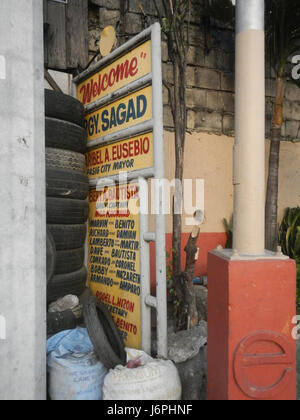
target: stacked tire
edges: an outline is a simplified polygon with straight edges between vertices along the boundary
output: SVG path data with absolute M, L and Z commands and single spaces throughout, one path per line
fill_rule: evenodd
M 89 184 L 85 166 L 86 136 L 84 125 L 84 110 L 82 104 L 72 97 L 46 89 L 45 98 L 46 180 L 47 241 L 52 247 L 47 246 L 48 253 L 47 258 L 48 271 L 47 298 L 48 304 L 69 294 L 80 296 L 86 288 L 87 271 L 84 265 L 84 246 L 86 235 L 86 223 L 88 216 L 88 205 L 87 198 L 89 190 Z

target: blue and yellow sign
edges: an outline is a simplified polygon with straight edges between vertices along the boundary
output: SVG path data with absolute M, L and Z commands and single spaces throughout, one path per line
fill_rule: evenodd
M 87 114 L 85 118 L 86 122 L 87 136 L 88 142 L 117 132 L 123 129 L 128 128 L 149 120 L 152 118 L 152 87 L 149 86 L 109 105 L 99 109 L 93 113 Z
M 153 132 L 128 139 L 112 144 L 100 147 L 87 153 L 86 157 L 87 169 L 87 173 L 90 179 L 96 179 L 116 175 L 121 171 L 130 172 L 153 167 L 154 163 L 153 148 Z

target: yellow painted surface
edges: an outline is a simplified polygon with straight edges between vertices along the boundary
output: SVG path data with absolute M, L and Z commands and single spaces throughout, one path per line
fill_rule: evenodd
M 229 218 L 233 210 L 232 161 L 233 138 L 225 137 L 203 133 L 195 133 L 192 135 L 188 134 L 186 140 L 186 147 L 184 171 L 184 178 L 193 180 L 193 202 L 195 203 L 196 186 L 195 179 L 204 179 L 205 183 L 205 218 L 204 223 L 201 229 L 202 232 L 223 232 L 222 218 Z M 170 180 L 174 178 L 175 168 L 175 157 L 174 134 L 169 132 L 164 132 L 165 156 L 165 177 Z M 172 215 L 166 215 L 166 230 L 168 233 L 172 232 Z M 183 232 L 191 232 L 191 227 L 185 224 L 186 215 L 184 212 L 183 217 Z M 153 217 L 151 225 L 153 229 Z
M 141 345 L 141 320 L 140 297 L 140 261 L 139 238 L 139 217 L 135 210 L 139 204 L 137 183 L 118 187 L 110 187 L 101 192 L 91 191 L 89 197 L 90 208 L 89 221 L 89 285 L 93 294 L 105 304 L 111 313 L 126 345 L 130 347 L 140 349 Z
M 86 120 L 87 138 L 88 142 L 119 131 L 123 129 L 128 128 L 149 120 L 152 118 L 152 87 L 149 86 L 98 110 L 86 115 L 85 120 Z
M 281 221 L 283 217 L 284 211 L 286 207 L 295 207 L 300 206 L 300 143 L 295 144 L 288 142 L 282 142 L 281 144 L 279 176 L 279 221 Z M 267 150 L 269 150 L 269 141 L 268 146 Z
M 85 105 L 90 104 L 110 94 L 150 73 L 152 69 L 151 56 L 151 41 L 146 42 L 111 64 L 77 86 L 77 99 Z
M 87 153 L 86 159 L 87 163 L 87 173 L 90 179 L 96 179 L 115 175 L 122 171 L 130 172 L 153 167 L 154 163 L 153 158 L 153 134 L 151 133 L 146 134 L 109 145 L 98 148 Z

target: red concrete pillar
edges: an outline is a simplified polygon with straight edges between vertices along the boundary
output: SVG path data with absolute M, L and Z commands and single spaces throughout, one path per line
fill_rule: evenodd
M 296 343 L 292 336 L 293 325 L 292 320 L 296 312 L 296 270 L 294 261 L 278 257 L 261 259 L 252 258 L 248 260 L 230 259 L 230 252 L 224 251 L 215 251 L 209 255 L 208 330 L 208 400 L 296 400 Z

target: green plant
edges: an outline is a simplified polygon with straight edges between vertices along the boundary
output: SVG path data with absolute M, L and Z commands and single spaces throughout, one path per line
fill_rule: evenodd
M 283 253 L 296 261 L 297 269 L 297 302 L 300 307 L 300 207 L 295 208 L 287 208 L 285 211 L 284 217 L 281 224 L 279 228 L 279 243 L 281 246 Z
M 233 247 L 233 216 L 232 214 L 230 221 L 226 221 L 228 220 L 225 218 L 223 219 L 223 223 L 227 236 L 227 241 L 225 247 L 227 249 L 232 249 Z
M 295 259 L 300 257 L 300 207 L 295 208 L 287 208 L 285 211 L 284 217 L 282 221 L 281 225 L 279 229 L 279 242 L 285 255 Z

